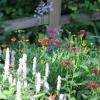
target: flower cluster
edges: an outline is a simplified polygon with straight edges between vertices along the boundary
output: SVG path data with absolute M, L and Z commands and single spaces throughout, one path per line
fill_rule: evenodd
M 62 43 L 61 39 L 48 38 L 44 38 L 46 39 L 38 39 L 38 42 L 42 44 L 43 45 L 49 45 L 47 44 L 51 43 L 55 45 L 58 45 Z
M 47 12 L 52 11 L 52 6 L 53 2 L 52 4 L 51 0 L 47 0 L 47 3 L 46 3 L 43 1 L 40 2 L 35 11 L 36 15 L 35 13 L 34 17 L 38 16 L 39 17 L 45 14 L 45 13 L 49 13 Z
M 47 34 L 52 36 L 53 35 L 59 35 L 63 30 L 59 27 L 56 28 L 52 27 L 48 26 L 50 27 L 47 27 Z

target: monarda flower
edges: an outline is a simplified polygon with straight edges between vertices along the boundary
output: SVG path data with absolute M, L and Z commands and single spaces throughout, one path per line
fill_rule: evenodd
M 61 39 L 59 39 L 49 38 L 49 43 L 51 43 L 55 45 L 57 45 L 61 44 L 62 40 L 61 42 Z
M 92 70 L 93 73 L 98 74 L 100 73 L 100 69 L 94 68 Z
M 100 84 L 93 82 L 89 82 L 87 87 L 91 89 L 96 89 L 100 87 Z
M 64 65 L 62 66 L 71 66 L 73 63 L 70 61 L 63 60 L 61 63 Z
M 100 49 L 100 46 L 97 46 L 98 49 Z
M 77 33 L 78 37 L 79 35 L 83 35 L 81 36 L 84 37 L 89 33 L 84 30 L 79 30 L 81 31 Z
M 76 47 L 74 47 L 70 49 L 71 51 L 78 52 L 80 51 L 80 48 Z

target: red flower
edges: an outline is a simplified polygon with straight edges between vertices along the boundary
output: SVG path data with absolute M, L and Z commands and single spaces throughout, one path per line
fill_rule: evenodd
M 73 63 L 70 61 L 62 61 L 62 64 L 65 66 L 71 66 Z
M 49 38 L 49 42 L 53 44 L 57 45 L 61 44 L 61 39 L 59 39 Z
M 92 71 L 93 73 L 98 74 L 100 73 L 100 70 L 96 68 L 93 68 Z
M 56 45 L 58 45 L 62 43 L 61 39 L 56 39 L 55 41 Z
M 97 46 L 98 49 L 100 49 L 100 46 Z
M 100 87 L 100 84 L 93 82 L 89 82 L 88 84 L 88 88 L 92 89 L 96 89 Z
M 79 52 L 80 50 L 80 48 L 74 47 L 75 48 L 71 48 L 70 50 L 75 52 Z
M 81 31 L 76 34 L 78 35 L 82 35 L 84 37 L 89 33 L 84 30 L 79 30 Z
M 49 38 L 49 42 L 51 43 L 55 43 L 55 39 L 53 38 Z

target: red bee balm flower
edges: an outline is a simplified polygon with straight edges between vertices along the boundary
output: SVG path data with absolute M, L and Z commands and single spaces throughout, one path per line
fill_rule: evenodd
M 79 30 L 81 31 L 76 34 L 78 35 L 82 35 L 83 37 L 87 35 L 89 33 L 84 30 Z
M 96 89 L 100 87 L 100 84 L 93 82 L 89 82 L 88 84 L 88 88 L 92 89 Z
M 70 50 L 75 52 L 79 52 L 80 50 L 80 48 L 76 47 L 72 48 Z
M 92 71 L 93 73 L 98 74 L 100 73 L 100 70 L 96 68 L 93 68 Z
M 65 66 L 71 66 L 73 63 L 70 61 L 62 61 L 62 64 Z
M 97 46 L 98 49 L 100 49 L 100 46 Z

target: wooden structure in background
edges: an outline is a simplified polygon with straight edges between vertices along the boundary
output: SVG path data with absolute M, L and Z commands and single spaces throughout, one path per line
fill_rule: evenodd
M 72 19 L 73 18 L 69 15 L 65 16 L 67 15 L 61 16 L 61 0 L 52 0 L 53 4 L 53 11 L 51 12 L 47 15 L 43 16 L 39 19 L 37 18 L 32 17 L 34 16 L 30 17 L 20 18 L 18 19 L 5 21 L 3 24 L 5 25 L 5 28 L 4 29 L 0 29 L 0 39 L 1 41 L 5 38 L 3 37 L 4 31 L 10 31 L 8 30 L 13 31 L 19 29 L 29 28 L 31 27 L 47 24 L 49 24 L 49 26 L 56 27 L 60 26 L 61 25 L 70 23 Z M 86 18 L 84 19 L 95 20 L 97 21 L 100 20 L 100 12 L 96 12 L 91 14 L 87 14 L 83 13 L 78 15 L 83 19 Z
M 53 12 L 52 10 L 49 14 L 50 18 L 49 16 L 50 19 L 49 20 L 49 26 L 52 27 L 59 27 L 61 18 L 61 0 L 51 0 L 52 3 L 53 1 Z

